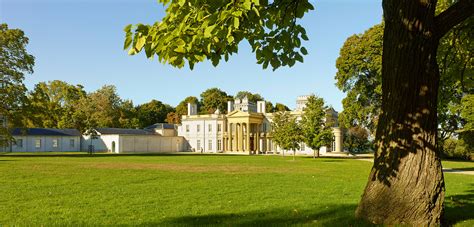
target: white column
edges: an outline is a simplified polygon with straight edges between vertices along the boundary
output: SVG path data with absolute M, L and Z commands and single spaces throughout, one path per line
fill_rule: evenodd
M 343 152 L 342 132 L 340 128 L 333 128 L 333 133 L 335 137 L 335 152 Z

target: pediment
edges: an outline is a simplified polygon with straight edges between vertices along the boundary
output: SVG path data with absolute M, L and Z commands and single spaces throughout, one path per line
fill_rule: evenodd
M 228 118 L 231 117 L 247 117 L 251 115 L 247 112 L 244 112 L 239 110 L 235 110 L 231 112 L 226 115 Z

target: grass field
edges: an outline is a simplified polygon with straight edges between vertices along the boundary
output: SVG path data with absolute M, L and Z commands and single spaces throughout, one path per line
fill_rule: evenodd
M 192 155 L 159 155 L 155 156 L 125 155 L 98 155 L 91 157 L 84 155 L 21 155 L 2 154 L 0 158 L 0 225 L 145 225 L 168 224 L 178 225 L 201 224 L 245 225 L 254 224 L 301 224 L 355 226 L 368 224 L 354 220 L 353 214 L 365 185 L 372 162 L 343 159 L 297 157 L 296 161 L 291 161 L 292 157 L 270 156 Z M 450 223 L 467 226 L 474 226 L 474 176 L 446 173 L 446 216 Z M 474 168 L 474 162 L 445 162 L 452 168 Z

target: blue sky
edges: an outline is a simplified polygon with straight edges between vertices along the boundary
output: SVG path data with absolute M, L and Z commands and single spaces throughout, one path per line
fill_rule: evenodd
M 196 65 L 193 72 L 186 68 L 178 69 L 147 59 L 144 55 L 130 56 L 123 50 L 123 27 L 128 24 L 145 23 L 149 24 L 161 19 L 164 14 L 164 8 L 155 0 L 0 0 L 0 22 L 9 24 L 9 28 L 21 28 L 31 40 L 27 50 L 36 57 L 35 73 L 27 76 L 24 84 L 30 89 L 40 81 L 62 80 L 72 84 L 83 84 L 87 91 L 93 91 L 106 84 L 115 85 L 121 97 L 139 104 L 156 99 L 175 106 L 187 96 L 197 96 L 207 88 L 218 87 L 232 95 L 241 90 L 246 90 L 260 94 L 273 103 L 280 102 L 294 108 L 296 96 L 313 93 L 322 97 L 338 111 L 342 110 L 341 102 L 345 95 L 335 87 L 334 77 L 336 73 L 335 63 L 342 45 L 346 38 L 353 34 L 362 32 L 381 21 L 382 15 L 381 0 L 330 0 L 312 1 L 316 9 L 308 14 L 302 21 L 310 40 L 304 44 L 309 52 L 303 64 L 297 64 L 291 68 L 281 68 L 274 72 L 270 69 L 264 70 L 257 63 L 246 42 L 241 44 L 238 55 L 232 56 L 228 62 L 223 62 L 216 68 L 207 62 Z

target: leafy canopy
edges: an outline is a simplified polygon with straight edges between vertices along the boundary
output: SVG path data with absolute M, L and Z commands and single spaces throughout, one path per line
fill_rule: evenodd
M 308 40 L 305 29 L 298 23 L 298 19 L 303 17 L 308 11 L 314 9 L 311 3 L 307 0 L 281 0 L 275 1 L 259 0 L 157 0 L 167 7 L 165 16 L 162 20 L 151 25 L 138 24 L 134 25 L 127 25 L 124 30 L 125 36 L 124 49 L 128 49 L 129 55 L 135 55 L 143 50 L 148 58 L 152 58 L 156 55 L 160 63 L 166 63 L 179 68 L 183 67 L 187 61 L 191 70 L 198 61 L 210 60 L 214 66 L 218 65 L 222 57 L 227 61 L 230 55 L 238 52 L 239 43 L 245 39 L 250 45 L 256 57 L 257 63 L 262 65 L 264 69 L 271 65 L 274 70 L 281 66 L 292 66 L 298 61 L 303 63 L 303 55 L 307 55 L 307 51 L 302 45 L 301 40 Z
M 294 151 L 300 149 L 300 143 L 303 142 L 303 136 L 302 131 L 300 125 L 296 122 L 296 117 L 291 115 L 290 111 L 279 111 L 274 114 L 272 121 L 272 127 L 273 141 L 280 147 L 285 150 L 290 150 Z
M 8 127 L 12 125 L 19 126 L 21 123 L 23 114 L 21 114 L 27 101 L 26 94 L 27 90 L 23 83 L 25 73 L 33 73 L 34 57 L 27 52 L 26 47 L 28 43 L 28 39 L 20 29 L 9 29 L 7 24 L 0 24 L 0 117 L 2 121 L 0 124 L 0 146 L 6 141 L 12 140 Z M 3 128 L 3 118 L 6 118 L 10 124 Z
M 348 95 L 342 100 L 344 110 L 340 115 L 339 120 L 342 126 L 346 128 L 357 126 L 365 127 L 374 135 L 380 113 L 382 100 L 381 78 L 383 37 L 384 23 L 372 27 L 362 34 L 354 35 L 348 38 L 341 49 L 336 64 L 338 70 L 335 78 L 337 81 L 336 86 Z M 438 98 L 438 124 L 441 138 L 447 138 L 462 126 L 463 120 L 460 115 L 461 100 L 464 95 L 474 92 L 474 77 L 470 76 L 474 74 L 474 59 L 472 55 L 474 44 L 471 37 L 474 37 L 474 18 L 470 18 L 454 28 L 440 40 L 440 44 L 438 50 L 437 59 L 440 70 L 440 88 Z M 444 0 L 438 2 L 437 10 L 440 11 L 447 8 L 452 2 Z
M 331 128 L 325 124 L 326 113 L 328 108 L 324 105 L 324 101 L 322 98 L 311 95 L 308 99 L 308 101 L 304 110 L 304 113 L 300 122 L 301 127 L 304 137 L 304 141 L 306 145 L 310 147 L 314 150 L 319 150 L 320 147 L 330 144 L 333 136 Z
M 200 112 L 204 114 L 212 114 L 217 110 L 218 110 L 222 113 L 226 113 L 227 111 L 227 101 L 232 100 L 232 96 L 228 95 L 225 91 L 223 91 L 218 88 L 209 88 L 200 94 L 201 100 L 201 104 Z
M 258 101 L 263 101 L 264 99 L 260 94 L 256 93 L 252 93 L 248 91 L 240 91 L 233 97 L 236 99 L 242 99 L 246 97 L 247 97 L 250 102 L 256 103 Z

